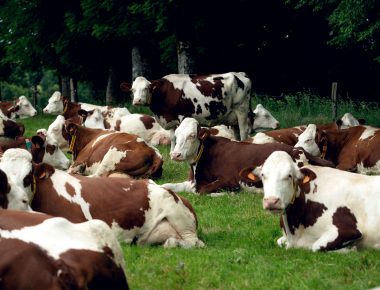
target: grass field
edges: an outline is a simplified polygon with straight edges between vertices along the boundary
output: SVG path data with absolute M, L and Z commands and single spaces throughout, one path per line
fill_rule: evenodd
M 380 251 L 365 249 L 358 252 L 343 253 L 313 253 L 309 251 L 296 249 L 286 250 L 277 247 L 276 240 L 280 235 L 279 216 L 270 214 L 261 209 L 262 195 L 243 192 L 236 192 L 221 197 L 195 196 L 191 194 L 182 193 L 192 204 L 198 216 L 199 222 L 199 236 L 207 246 L 202 249 L 164 249 L 158 246 L 146 247 L 123 245 L 125 255 L 129 285 L 131 289 L 368 289 L 380 285 Z M 312 122 L 326 123 L 331 121 L 331 104 L 326 100 L 303 95 L 289 98 L 286 103 L 260 98 L 255 103 L 260 102 L 269 109 L 280 122 L 283 128 Z M 338 116 L 349 111 L 357 117 L 365 118 L 368 124 L 380 127 L 380 114 L 377 106 L 363 103 L 344 102 L 339 104 Z M 159 147 L 165 159 L 163 176 L 156 183 L 179 182 L 187 179 L 187 164 L 175 163 L 168 158 L 169 147 Z M 26 135 L 30 136 L 39 128 L 47 127 L 55 116 L 41 116 L 23 121 L 27 129 Z

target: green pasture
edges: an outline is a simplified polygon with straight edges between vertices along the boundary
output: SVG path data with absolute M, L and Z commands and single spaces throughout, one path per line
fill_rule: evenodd
M 192 204 L 197 214 L 199 222 L 198 236 L 205 242 L 206 247 L 202 249 L 164 249 L 158 246 L 150 246 L 123 245 L 130 289 L 340 289 L 369 289 L 380 285 L 380 251 L 365 249 L 358 252 L 340 253 L 316 253 L 298 249 L 287 250 L 277 247 L 276 240 L 280 237 L 279 216 L 269 214 L 262 209 L 262 193 L 233 192 L 221 197 L 197 196 L 186 193 L 182 193 Z M 253 107 L 259 102 L 269 109 L 280 122 L 282 128 L 314 122 L 319 123 L 332 122 L 330 100 L 306 94 L 286 97 L 286 102 L 269 99 L 265 97 L 255 98 Z M 367 119 L 367 124 L 380 127 L 380 117 L 378 105 L 345 101 L 338 104 L 338 117 L 350 111 L 354 116 Z M 169 147 L 159 147 L 165 159 L 163 175 L 156 183 L 179 182 L 187 179 L 187 165 L 169 160 Z M 46 128 L 56 117 L 40 115 L 34 118 L 22 120 L 25 125 L 27 137 L 33 135 L 38 128 Z M 130 112 L 135 112 L 132 106 Z

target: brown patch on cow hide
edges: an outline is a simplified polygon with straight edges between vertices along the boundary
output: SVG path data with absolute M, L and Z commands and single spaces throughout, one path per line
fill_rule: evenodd
M 218 129 L 213 128 L 209 128 L 209 130 L 210 134 L 215 136 L 218 135 L 219 131 Z
M 202 113 L 202 109 L 200 105 L 198 103 L 196 113 L 197 115 L 201 115 Z
M 171 190 L 170 189 L 166 189 L 173 197 L 175 202 L 178 203 L 179 199 L 177 195 Z
M 74 196 L 76 193 L 74 188 L 71 184 L 67 183 L 65 183 L 65 188 L 67 192 L 70 196 Z
M 332 220 L 333 225 L 337 226 L 338 233 L 338 237 L 333 241 L 327 243 L 326 247 L 320 249 L 322 250 L 334 250 L 342 248 L 348 246 L 362 238 L 362 234 L 357 227 L 357 220 L 355 216 L 348 207 L 339 207 L 333 215 Z
M 53 155 L 55 151 L 56 146 L 55 145 L 47 144 L 46 147 L 46 152 L 50 154 L 51 155 Z
M 7 175 L 3 172 L 5 171 L 0 170 L 0 207 L 6 209 L 8 206 L 8 199 L 7 195 L 11 189 L 9 184 L 8 182 Z
M 25 128 L 23 124 L 17 123 L 11 120 L 3 120 L 4 130 L 4 136 L 11 138 L 15 138 L 24 134 Z
M 195 219 L 196 225 L 197 228 L 198 226 L 198 221 L 197 216 L 194 209 L 193 208 L 189 201 L 185 198 L 181 196 L 179 196 L 181 199 L 183 203 L 190 211 L 193 215 Z
M 148 115 L 142 115 L 140 118 L 140 119 L 143 124 L 145 128 L 145 129 L 149 130 L 149 129 L 153 128 L 153 124 L 155 123 L 155 119 L 152 117 Z
M 74 274 L 76 281 L 80 282 L 80 287 L 76 288 L 72 287 L 68 289 L 114 289 L 116 290 L 129 289 L 123 269 L 114 262 L 112 250 L 107 247 L 103 247 L 103 252 L 99 252 L 83 249 L 70 249 L 60 255 L 60 261 L 68 266 Z
M 209 76 L 192 76 L 191 78 L 191 82 L 193 82 L 196 86 L 196 88 L 200 91 L 202 95 L 209 97 L 215 98 L 222 101 L 223 97 L 222 93 L 222 89 L 224 86 L 222 80 L 225 78 L 221 77 L 213 77 L 214 83 L 211 82 L 205 79 Z
M 300 196 L 295 199 L 294 203 L 290 205 L 286 208 L 286 212 L 289 228 L 291 233 L 294 234 L 296 229 L 302 225 L 306 228 L 314 225 L 317 221 L 319 217 L 321 217 L 324 212 L 328 208 L 324 204 L 317 202 L 309 200 L 305 203 L 305 193 L 301 190 Z
M 0 228 L 4 230 L 13 230 L 20 229 L 27 226 L 33 226 L 37 225 L 41 223 L 45 220 L 52 217 L 42 213 L 37 214 L 29 212 L 23 211 L 13 211 L 0 209 Z
M 121 120 L 117 120 L 115 124 L 115 128 L 113 128 L 117 131 L 120 131 Z M 109 129 L 111 127 L 109 123 L 106 121 L 104 121 L 105 127 L 107 129 Z

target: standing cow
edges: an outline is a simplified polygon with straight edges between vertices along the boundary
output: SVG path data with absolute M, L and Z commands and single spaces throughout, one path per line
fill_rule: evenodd
M 202 75 L 172 74 L 168 75 L 158 80 L 150 81 L 143 77 L 137 77 L 131 85 L 123 82 L 120 86 L 123 92 L 133 91 L 133 105 L 148 105 L 159 123 L 166 129 L 171 129 L 178 125 L 185 117 L 192 117 L 198 120 L 200 125 L 210 127 L 210 126 L 222 124 L 234 126 L 239 134 L 241 140 L 246 139 L 249 131 L 248 116 L 250 109 L 251 80 L 243 72 L 231 72 L 222 74 Z
M 253 165 L 253 171 L 243 171 L 244 177 L 251 181 L 262 180 L 264 189 L 263 208 L 271 212 L 281 213 L 281 226 L 284 234 L 277 242 L 279 246 L 286 246 L 286 248 L 304 248 L 316 251 L 323 251 L 336 250 L 352 246 L 365 246 L 380 249 L 380 176 L 368 176 L 347 172 L 332 168 L 313 166 L 308 165 L 300 168 L 296 165 L 290 155 L 283 151 L 279 151 L 271 154 L 261 168 Z

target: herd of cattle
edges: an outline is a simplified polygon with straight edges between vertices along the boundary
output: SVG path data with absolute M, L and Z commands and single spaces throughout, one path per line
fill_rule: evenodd
M 176 192 L 189 192 L 216 196 L 241 189 L 264 191 L 263 206 L 265 210 L 280 213 L 283 235 L 278 241 L 279 246 L 308 248 L 314 250 L 337 250 L 366 246 L 380 249 L 380 176 L 372 176 L 380 173 L 380 129 L 363 125 L 364 120 L 358 120 L 348 113 L 334 123 L 301 125 L 293 128 L 279 129 L 279 122 L 259 103 L 252 112 L 250 101 L 251 81 L 243 72 L 203 76 L 171 75 L 151 81 L 139 76 L 132 84 L 121 83 L 120 90 L 133 93 L 133 105 L 148 105 L 155 116 L 129 113 L 128 109 L 73 102 L 58 91 L 51 96 L 43 112 L 57 116 L 47 129 L 41 127 L 32 138 L 24 136 L 24 125 L 15 121 L 17 117 L 23 118 L 36 116 L 37 112 L 24 95 L 13 102 L 0 102 L 0 206 L 4 208 L 0 212 L 0 289 L 128 289 L 120 241 L 142 245 L 161 244 L 165 247 L 203 247 L 204 243 L 197 236 L 197 216 L 191 204 Z M 171 145 L 170 158 L 175 161 L 188 163 L 190 170 L 189 179 L 180 183 L 156 184 L 153 180 L 165 175 L 162 157 L 156 145 Z M 252 135 L 256 128 L 269 130 Z M 72 160 L 68 160 L 66 153 L 72 153 Z

